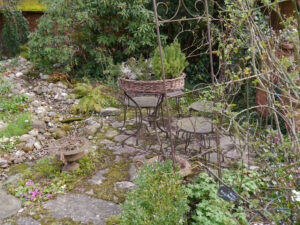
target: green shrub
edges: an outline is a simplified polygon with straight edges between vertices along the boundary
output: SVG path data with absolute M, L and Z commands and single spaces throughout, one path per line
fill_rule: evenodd
M 8 137 L 18 136 L 22 135 L 28 132 L 31 128 L 31 117 L 29 113 L 23 113 L 21 114 L 20 114 L 14 119 L 8 125 L 3 131 L 0 131 L 0 138 L 6 136 L 4 137 L 10 138 Z
M 175 42 L 170 45 L 163 48 L 163 55 L 165 74 L 167 79 L 176 78 L 180 76 L 184 70 L 188 63 L 186 60 L 185 54 L 181 52 L 181 48 L 179 42 Z M 159 48 L 157 48 L 152 59 L 152 65 L 156 76 L 158 76 L 161 80 L 162 78 L 162 72 L 160 55 Z
M 45 3 L 49 5 L 39 22 L 37 31 L 31 35 L 31 39 L 28 46 L 29 50 L 29 58 L 35 62 L 39 68 L 51 73 L 53 70 L 53 64 L 58 63 L 62 65 L 64 71 L 69 72 L 75 72 L 84 75 L 98 76 L 101 75 L 112 55 L 115 62 L 119 62 L 137 53 L 144 52 L 148 53 L 156 44 L 156 39 L 153 13 L 146 9 L 144 5 L 149 0 L 130 0 L 126 1 L 120 0 L 111 1 L 103 0 L 88 0 L 84 1 L 78 0 L 71 1 L 55 0 L 54 1 L 46 0 Z
M 19 47 L 27 42 L 29 33 L 29 27 L 28 22 L 23 16 L 21 11 L 19 10 L 13 5 L 8 4 L 7 6 L 3 8 L 2 13 L 4 17 L 4 21 L 5 21 L 1 32 L 2 34 L 2 38 L 4 42 L 5 50 L 10 56 L 14 56 L 20 51 Z
M 53 178 L 60 175 L 61 169 L 63 165 L 64 164 L 60 161 L 59 161 L 53 157 L 48 157 L 38 160 L 34 167 L 34 172 L 37 173 L 36 175 L 44 176 L 48 178 Z
M 126 225 L 138 224 L 141 225 L 145 224 L 160 225 L 166 225 L 183 224 L 186 222 L 185 215 L 188 210 L 186 189 L 182 184 L 180 175 L 173 171 L 171 160 L 164 163 L 157 163 L 154 165 L 146 165 L 140 170 L 139 175 L 135 181 L 136 189 L 129 193 L 123 206 L 123 212 L 121 216 L 121 224 Z
M 189 204 L 190 204 L 192 209 L 191 214 L 191 224 L 220 225 L 228 224 L 232 225 L 239 224 L 247 224 L 246 214 L 242 212 L 243 210 L 242 206 L 237 207 L 231 202 L 227 202 L 220 198 L 217 194 L 219 185 L 214 179 L 210 177 L 205 173 L 201 173 L 197 179 L 195 179 L 194 183 L 188 185 Z M 236 177 L 232 173 L 228 173 L 228 171 L 225 171 L 224 180 L 232 180 Z M 249 190 L 254 191 L 248 186 Z M 247 180 L 244 182 L 247 183 Z

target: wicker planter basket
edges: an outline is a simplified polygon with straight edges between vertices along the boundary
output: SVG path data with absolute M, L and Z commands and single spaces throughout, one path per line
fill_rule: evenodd
M 118 85 L 120 89 L 127 92 L 140 93 L 164 93 L 164 84 L 163 80 L 147 81 L 139 81 L 126 79 L 122 78 L 118 78 Z M 174 92 L 180 90 L 184 88 L 185 80 L 185 74 L 182 74 L 180 77 L 172 79 L 166 79 L 166 91 L 169 92 Z

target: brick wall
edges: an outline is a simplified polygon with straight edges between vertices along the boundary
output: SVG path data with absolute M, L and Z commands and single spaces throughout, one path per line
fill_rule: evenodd
M 24 17 L 28 20 L 29 24 L 29 28 L 31 32 L 32 31 L 36 28 L 37 28 L 37 20 L 44 14 L 41 12 L 23 12 Z M 2 15 L 0 13 L 0 30 L 1 32 L 4 23 L 4 19 Z

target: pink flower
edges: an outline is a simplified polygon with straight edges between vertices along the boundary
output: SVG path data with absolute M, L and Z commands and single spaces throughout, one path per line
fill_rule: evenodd
M 47 199 L 48 198 L 51 198 L 51 195 L 50 194 L 46 194 Z
M 290 181 L 288 185 L 291 187 L 292 187 L 293 183 Z

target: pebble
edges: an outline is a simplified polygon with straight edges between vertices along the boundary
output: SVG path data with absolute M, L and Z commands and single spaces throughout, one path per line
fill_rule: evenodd
M 34 147 L 38 150 L 41 150 L 42 148 L 42 147 L 40 143 L 40 141 L 39 143 L 38 141 L 34 143 Z
M 23 76 L 23 73 L 22 72 L 18 72 L 14 75 L 17 77 L 19 77 Z

